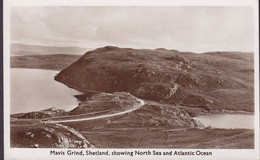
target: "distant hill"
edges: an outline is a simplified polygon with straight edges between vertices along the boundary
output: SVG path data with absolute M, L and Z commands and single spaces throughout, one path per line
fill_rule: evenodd
M 38 69 L 57 70 L 59 71 L 65 68 L 69 65 L 74 62 L 80 58 L 80 55 L 59 54 L 58 54 L 55 54 L 51 55 L 33 55 L 15 56 L 11 56 L 10 60 L 10 64 L 11 68 L 31 68 Z
M 199 54 L 188 52 L 180 52 L 176 50 L 156 49 L 157 50 L 142 49 L 120 48 L 111 46 L 107 46 L 93 50 L 88 52 L 77 61 L 63 70 L 56 76 L 56 80 L 66 84 L 71 87 L 85 91 L 92 90 L 106 92 L 128 92 L 137 97 L 143 99 L 156 101 L 162 103 L 168 103 L 176 105 L 181 105 L 200 108 L 210 111 L 215 109 L 222 110 L 233 110 L 254 111 L 254 62 L 253 53 L 229 52 L 214 52 Z
M 64 47 L 46 46 L 35 45 L 21 44 L 12 44 L 10 48 L 11 52 L 10 55 L 42 55 L 59 54 L 66 54 L 81 55 L 87 51 L 92 50 L 88 48 L 72 47 Z

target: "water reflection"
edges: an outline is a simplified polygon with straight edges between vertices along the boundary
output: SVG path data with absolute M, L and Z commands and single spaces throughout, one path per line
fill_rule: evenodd
M 53 107 L 61 109 L 70 110 L 76 107 L 78 103 L 77 99 L 73 95 L 81 94 L 82 93 L 54 80 L 54 76 L 59 72 L 57 71 L 46 70 L 34 69 L 17 69 L 11 68 L 11 82 L 10 86 L 11 96 L 11 108 L 10 112 L 13 114 L 14 113 L 37 111 L 48 108 Z
M 199 121 L 206 127 L 220 128 L 224 128 L 228 129 L 230 128 L 234 129 L 237 128 L 254 129 L 254 116 L 252 115 L 234 114 L 225 114 L 221 115 L 200 115 L 193 118 Z

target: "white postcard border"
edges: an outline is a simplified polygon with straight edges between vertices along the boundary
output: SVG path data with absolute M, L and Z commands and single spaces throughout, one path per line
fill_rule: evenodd
M 174 159 L 224 159 L 259 159 L 259 85 L 259 44 L 258 15 L 259 8 L 258 7 L 258 0 L 181 0 L 137 0 L 97 0 L 93 1 L 89 0 L 81 1 L 83 0 L 4 0 L 4 76 L 4 154 L 6 160 L 17 159 L 25 159 L 30 160 L 39 159 L 37 160 L 46 159 L 109 159 Z M 59 149 L 55 148 L 41 149 L 32 149 L 10 148 L 10 85 L 10 18 L 10 6 L 61 6 L 79 6 L 83 5 L 92 6 L 169 6 L 167 5 L 174 6 L 248 6 L 254 8 L 254 18 L 255 22 L 254 29 L 254 42 L 255 50 L 254 54 L 255 76 L 255 143 L 255 149 L 93 149 L 92 151 L 112 151 L 116 150 L 121 151 L 148 151 L 146 150 L 155 151 L 192 151 L 196 152 L 198 150 L 206 152 L 212 152 L 213 156 L 154 156 L 156 155 L 148 156 L 77 156 L 71 156 L 67 155 L 55 156 L 49 154 L 52 150 L 68 152 L 68 150 L 77 151 L 81 150 L 84 151 L 91 149 Z

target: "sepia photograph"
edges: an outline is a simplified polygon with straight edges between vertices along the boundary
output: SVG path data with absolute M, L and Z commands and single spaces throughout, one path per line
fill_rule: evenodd
M 10 149 L 50 149 L 47 154 L 52 155 L 70 154 L 71 150 L 61 151 L 56 149 L 75 149 L 72 154 L 105 156 L 133 154 L 138 155 L 161 155 L 161 152 L 153 151 L 127 153 L 127 149 L 172 149 L 172 153 L 162 153 L 172 155 L 205 155 L 210 156 L 215 153 L 210 149 L 224 149 L 233 150 L 237 149 L 258 150 L 256 126 L 259 112 L 255 93 L 259 93 L 256 87 L 255 75 L 258 70 L 259 65 L 255 58 L 260 54 L 256 51 L 254 8 L 250 6 L 118 6 L 66 6 L 62 5 L 48 6 L 37 6 L 15 5 L 10 7 L 9 53 L 4 53 L 10 60 L 8 70 L 10 76 L 9 91 L 10 106 L 3 106 L 8 110 Z M 94 149 L 120 149 L 111 151 L 98 151 Z M 182 149 L 177 152 L 173 149 Z

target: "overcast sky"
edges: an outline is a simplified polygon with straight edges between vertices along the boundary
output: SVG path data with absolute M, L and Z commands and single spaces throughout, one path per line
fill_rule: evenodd
M 121 47 L 142 48 L 159 48 L 176 49 L 182 51 L 188 51 L 199 52 L 223 50 L 230 51 L 253 51 L 253 9 L 245 7 L 107 7 L 90 7 L 12 7 L 11 12 L 11 43 L 20 43 L 55 46 L 76 46 L 88 48 L 94 48 L 112 45 Z

